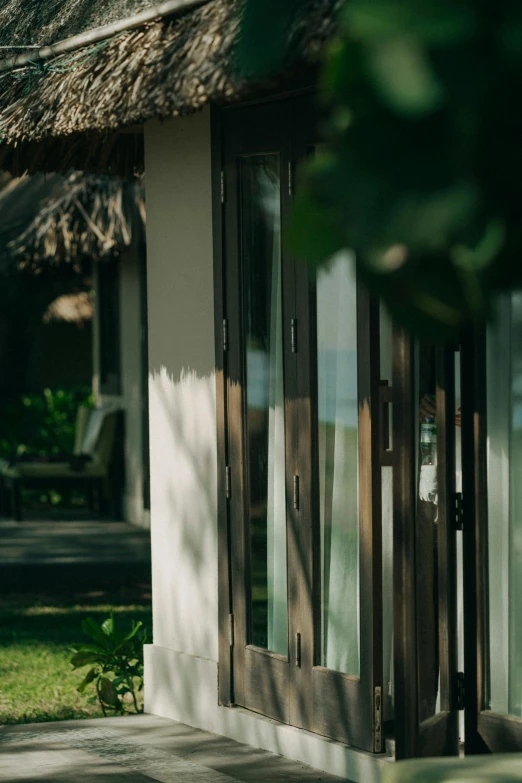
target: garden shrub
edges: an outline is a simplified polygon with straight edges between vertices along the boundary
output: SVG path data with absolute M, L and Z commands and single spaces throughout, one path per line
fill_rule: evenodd
M 20 400 L 5 406 L 2 412 L 2 422 L 0 432 L 0 459 L 8 459 L 27 453 L 43 456 L 71 452 L 74 446 L 75 426 L 78 407 L 82 405 L 94 406 L 94 399 L 89 387 L 75 387 L 66 389 L 45 389 L 43 393 L 23 395 Z

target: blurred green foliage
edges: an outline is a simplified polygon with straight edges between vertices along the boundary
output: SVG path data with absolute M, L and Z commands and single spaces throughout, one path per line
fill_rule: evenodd
M 42 456 L 72 452 L 74 445 L 76 417 L 79 406 L 94 406 L 94 399 L 88 386 L 56 390 L 46 389 L 40 394 L 26 394 L 18 401 L 5 406 L 1 415 L 0 438 L 0 458 L 7 459 L 26 453 L 36 454 Z
M 322 134 L 325 144 L 306 168 L 296 201 L 291 241 L 294 252 L 313 265 L 323 263 L 336 251 L 347 247 L 356 251 L 358 273 L 370 289 L 382 297 L 397 320 L 425 336 L 451 336 L 464 325 L 487 319 L 496 292 L 522 286 L 522 143 L 522 113 L 518 105 L 522 87 L 522 4 L 515 0 L 351 0 L 338 4 L 338 35 L 325 47 L 318 88 Z M 245 76 L 257 79 L 279 70 L 293 56 L 287 44 L 300 17 L 315 0 L 293 0 L 287 3 L 246 0 L 235 64 Z
M 382 783 L 513 783 L 522 779 L 522 760 L 520 754 L 510 753 L 474 756 L 445 758 L 413 759 L 386 765 L 382 773 Z

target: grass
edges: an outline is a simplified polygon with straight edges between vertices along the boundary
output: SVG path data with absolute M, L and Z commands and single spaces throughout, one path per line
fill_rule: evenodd
M 94 689 L 83 694 L 78 693 L 76 688 L 85 672 L 81 669 L 73 672 L 69 662 L 71 655 L 70 648 L 87 639 L 82 636 L 81 623 L 84 618 L 91 617 L 98 621 L 105 619 L 112 607 L 118 622 L 124 626 L 130 626 L 131 619 L 141 620 L 150 631 L 151 625 L 150 585 L 137 584 L 130 587 L 116 587 L 106 584 L 99 589 L 77 586 L 73 590 L 65 584 L 57 584 L 55 588 L 17 592 L 0 597 L 0 724 L 39 722 L 81 718 L 102 717 L 97 701 L 90 702 Z

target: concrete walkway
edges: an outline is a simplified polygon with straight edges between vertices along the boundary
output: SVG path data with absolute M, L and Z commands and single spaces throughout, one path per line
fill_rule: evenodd
M 82 520 L 76 521 L 62 521 L 41 519 L 18 522 L 0 520 L 0 566 L 49 565 L 87 563 L 119 562 L 133 563 L 150 561 L 150 537 L 148 532 L 123 522 Z
M 305 765 L 182 724 L 152 716 L 116 718 L 0 727 L 0 782 L 5 783 L 25 783 L 31 781 L 54 783 L 144 783 L 149 780 L 164 783 L 273 783 L 339 783 L 340 779 L 317 771 Z
M 19 522 L 0 520 L 0 592 L 24 592 L 41 593 L 43 588 L 56 592 L 61 586 L 68 586 L 80 593 L 97 587 L 105 592 L 108 597 L 116 594 L 118 586 L 131 585 L 139 583 L 150 584 L 151 573 L 150 537 L 149 532 L 123 522 L 88 520 L 65 521 L 44 519 Z

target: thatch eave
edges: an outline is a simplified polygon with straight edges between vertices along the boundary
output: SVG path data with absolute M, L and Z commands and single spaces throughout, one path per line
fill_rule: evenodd
M 92 295 L 86 291 L 77 293 L 61 295 L 51 302 L 43 316 L 43 323 L 63 322 L 82 326 L 93 319 L 94 315 L 94 303 Z
M 8 183 L 0 193 L 0 214 L 3 218 L 0 233 L 0 268 L 8 266 L 37 271 L 44 266 L 54 266 L 64 263 L 79 265 L 86 259 L 97 260 L 120 252 L 134 243 L 143 232 L 142 227 L 145 221 L 144 185 L 140 180 L 124 181 L 114 177 L 87 175 L 72 171 L 66 178 L 58 175 L 26 177 Z
M 207 4 L 183 15 L 154 21 L 78 51 L 57 57 L 41 67 L 30 65 L 15 72 L 0 75 L 0 164 L 12 171 L 65 170 L 71 167 L 128 174 L 143 164 L 140 134 L 121 134 L 122 129 L 135 128 L 154 118 L 164 119 L 194 112 L 211 103 L 219 105 L 239 100 L 266 85 L 253 86 L 239 80 L 230 67 L 232 53 L 238 30 L 238 0 L 213 0 Z M 309 0 L 304 16 L 294 34 L 300 63 L 310 61 L 333 31 L 335 0 Z

